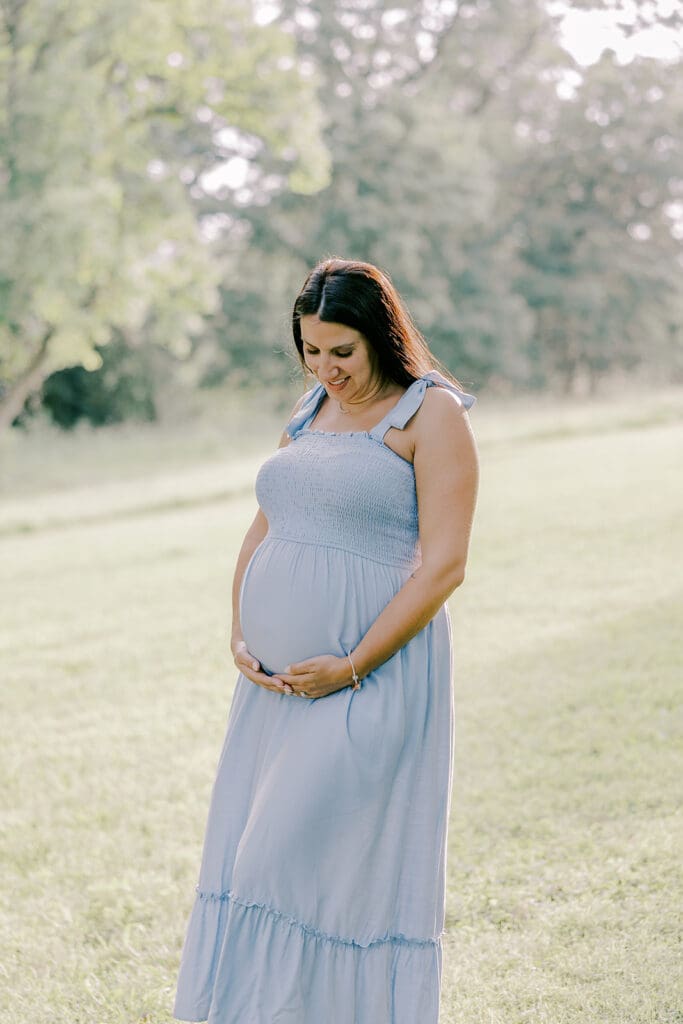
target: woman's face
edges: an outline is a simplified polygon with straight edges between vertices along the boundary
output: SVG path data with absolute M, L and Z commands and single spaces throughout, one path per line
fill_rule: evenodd
M 307 365 L 325 387 L 328 394 L 346 401 L 364 397 L 376 388 L 378 381 L 371 348 L 363 335 L 354 329 L 338 323 L 320 321 L 317 315 L 304 315 L 300 319 L 304 358 Z

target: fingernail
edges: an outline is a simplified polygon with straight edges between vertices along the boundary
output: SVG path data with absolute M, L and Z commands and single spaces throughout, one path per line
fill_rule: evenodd
M 253 661 L 252 663 L 252 667 L 253 669 L 257 669 L 258 667 L 258 663 L 257 661 Z
M 293 691 L 292 687 L 288 684 L 285 684 L 284 688 L 286 693 L 291 694 Z
M 287 666 L 284 671 L 286 672 L 284 673 L 290 674 L 291 672 L 291 666 Z

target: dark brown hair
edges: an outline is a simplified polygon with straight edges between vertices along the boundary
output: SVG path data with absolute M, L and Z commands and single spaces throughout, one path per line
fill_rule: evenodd
M 305 361 L 300 323 L 300 317 L 307 315 L 317 315 L 321 321 L 342 324 L 356 330 L 365 337 L 374 356 L 375 366 L 382 380 L 388 379 L 406 387 L 434 368 L 462 390 L 462 385 L 434 356 L 410 315 L 388 274 L 370 263 L 331 256 L 320 261 L 309 273 L 294 303 L 292 319 L 294 341 L 304 373 L 310 373 Z

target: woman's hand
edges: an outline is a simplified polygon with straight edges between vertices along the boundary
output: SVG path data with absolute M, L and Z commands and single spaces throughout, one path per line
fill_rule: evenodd
M 274 692 L 280 694 L 291 691 L 291 689 L 285 689 L 285 683 L 277 676 L 270 676 L 260 670 L 260 663 L 248 650 L 245 640 L 238 640 L 231 643 L 231 647 L 235 664 L 245 677 L 254 683 Z
M 293 692 L 296 697 L 303 691 L 306 696 L 312 699 L 326 696 L 352 684 L 352 675 L 347 657 L 342 658 L 331 655 L 318 656 L 287 666 L 285 671 L 277 674 L 288 688 L 285 692 Z

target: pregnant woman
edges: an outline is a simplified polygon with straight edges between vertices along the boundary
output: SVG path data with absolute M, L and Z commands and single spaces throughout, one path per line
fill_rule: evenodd
M 183 948 L 174 1009 L 176 1019 L 222 1024 L 437 1024 L 441 986 L 447 828 L 452 779 L 453 721 L 451 625 L 446 600 L 464 578 L 478 483 L 478 460 L 467 412 L 476 399 L 441 371 L 387 275 L 371 264 L 331 257 L 311 270 L 293 307 L 293 334 L 300 362 L 316 381 L 296 404 L 277 450 L 258 470 L 255 488 L 259 507 L 238 555 L 233 587 L 233 653 L 239 671 L 211 800 L 199 878 Z

